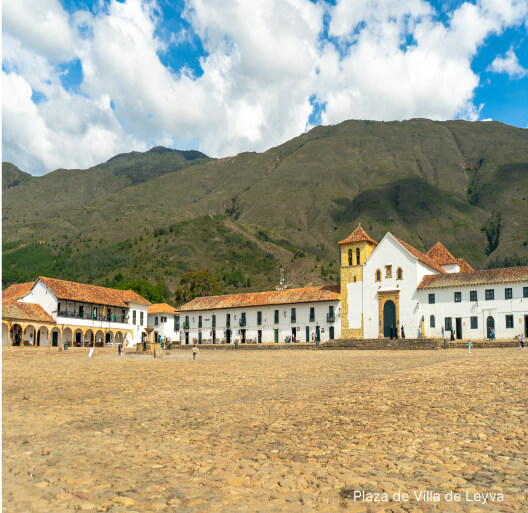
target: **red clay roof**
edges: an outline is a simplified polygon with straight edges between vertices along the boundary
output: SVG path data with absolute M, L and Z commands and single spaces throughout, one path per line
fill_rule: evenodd
M 423 263 L 429 267 L 443 274 L 447 272 L 439 265 L 439 264 L 429 257 L 422 253 L 418 250 L 412 246 L 391 234 L 394 238 L 396 240 L 415 257 Z
M 150 305 L 151 303 L 133 291 L 131 290 L 121 290 L 55 279 L 44 277 L 38 277 L 53 293 L 57 298 L 61 299 L 119 307 L 128 308 L 128 303 L 132 302 L 142 304 Z
M 359 225 L 347 238 L 339 242 L 339 244 L 343 244 L 355 242 L 360 242 L 365 241 L 370 243 L 376 246 L 378 243 L 368 235 L 364 229 Z
M 515 267 L 507 268 L 453 273 L 447 273 L 440 275 L 425 276 L 417 288 L 421 289 L 444 288 L 451 287 L 489 285 L 507 283 L 528 282 L 528 267 Z
M 56 323 L 52 316 L 47 313 L 40 305 L 32 303 L 27 303 L 19 301 L 4 301 L 2 303 L 2 319 L 9 319 L 21 321 L 29 321 L 51 323 Z
M 456 262 L 460 267 L 460 271 L 458 272 L 470 272 L 475 270 L 462 258 L 458 258 L 457 260 L 456 258 Z
M 438 242 L 427 252 L 426 256 L 432 259 L 440 265 L 456 264 L 457 262 L 454 256 L 444 247 L 442 243 Z
M 204 297 L 196 298 L 180 308 L 180 312 L 188 311 L 257 306 L 324 301 L 336 301 L 340 299 L 340 286 L 318 286 L 316 287 L 310 287 L 263 292 Z
M 168 304 L 164 303 L 159 303 L 161 304 L 156 304 L 148 306 L 147 310 L 148 314 L 163 313 L 176 314 L 178 313 L 176 309 L 172 306 Z
M 19 299 L 29 292 L 32 288 L 35 282 L 29 282 L 25 283 L 14 284 L 2 291 L 2 301 L 7 300 L 6 301 Z

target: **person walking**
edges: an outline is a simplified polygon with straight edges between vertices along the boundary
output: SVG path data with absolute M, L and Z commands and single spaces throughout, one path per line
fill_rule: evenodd
M 468 350 L 469 354 L 471 354 L 472 344 L 471 340 L 469 340 L 468 343 Z
M 197 350 L 195 345 L 193 345 L 192 354 L 193 352 L 193 360 L 197 359 L 196 358 L 196 356 Z
M 442 326 L 442 339 L 446 338 L 445 337 L 445 333 L 444 326 Z
M 404 339 L 405 339 L 405 336 L 404 327 L 402 324 L 401 329 L 401 338 Z
M 521 333 L 520 338 L 520 346 L 521 350 L 524 350 L 524 335 L 525 334 Z

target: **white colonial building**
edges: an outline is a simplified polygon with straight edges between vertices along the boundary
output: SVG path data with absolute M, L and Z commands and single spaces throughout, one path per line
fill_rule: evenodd
M 181 339 L 183 344 L 196 343 L 225 343 L 236 342 L 245 343 L 288 342 L 292 341 L 303 342 L 325 341 L 341 337 L 340 325 L 339 288 L 334 286 L 319 286 L 257 293 L 250 293 L 196 298 L 180 308 L 182 335 Z
M 341 242 L 341 288 L 342 338 L 372 338 L 402 337 L 402 328 L 406 338 L 429 337 L 442 337 L 442 326 L 447 339 L 451 336 L 451 327 L 455 339 L 488 338 L 492 329 L 493 338 L 510 340 L 523 333 L 528 337 L 528 267 L 475 271 L 462 259 L 457 259 L 450 254 L 441 243 L 437 243 L 426 255 L 388 232 L 378 244 L 359 226 L 349 237 Z
M 61 346 L 66 343 L 71 346 L 110 346 L 118 344 L 129 346 L 139 343 L 145 335 L 145 329 L 147 325 L 147 308 L 151 303 L 131 290 L 120 290 L 43 277 L 39 277 L 35 282 L 16 284 L 3 291 L 2 302 L 2 345 Z
M 163 303 L 148 306 L 148 323 L 154 330 L 152 334 L 153 341 L 162 341 L 166 342 L 179 343 L 180 339 L 180 319 L 179 312 L 169 304 Z

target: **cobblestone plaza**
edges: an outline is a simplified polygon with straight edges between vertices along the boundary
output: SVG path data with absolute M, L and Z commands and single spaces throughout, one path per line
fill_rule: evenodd
M 138 511 L 214 512 L 331 511 L 361 512 L 404 511 L 528 511 L 527 384 L 528 351 L 502 349 L 419 351 L 201 351 L 194 362 L 189 351 L 158 359 L 128 355 L 121 357 L 103 349 L 90 360 L 82 350 L 59 353 L 36 349 L 3 349 L 3 510 L 11 512 Z M 393 500 L 397 492 L 410 494 L 408 500 Z M 449 492 L 461 494 L 459 500 L 445 500 Z M 362 496 L 354 501 L 354 492 Z

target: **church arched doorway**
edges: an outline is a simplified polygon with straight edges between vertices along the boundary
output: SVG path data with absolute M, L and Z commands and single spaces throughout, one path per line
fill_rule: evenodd
M 383 315 L 384 337 L 391 337 L 391 328 L 396 326 L 396 308 L 394 302 L 391 300 L 387 300 L 383 307 Z

